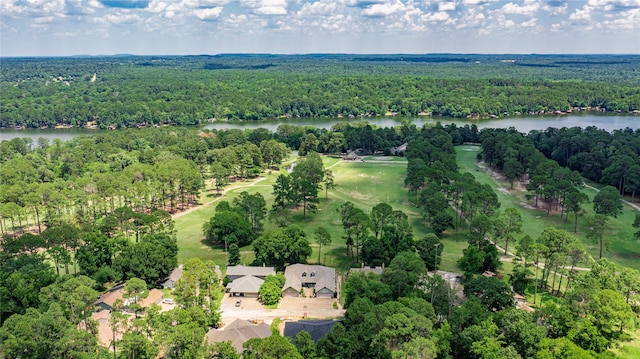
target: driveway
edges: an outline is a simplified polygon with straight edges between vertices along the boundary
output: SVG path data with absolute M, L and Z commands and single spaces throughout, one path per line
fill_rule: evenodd
M 235 319 L 262 321 L 270 321 L 276 318 L 293 320 L 305 318 L 324 319 L 340 318 L 344 317 L 345 309 L 333 309 L 333 302 L 338 301 L 335 299 L 313 298 L 282 298 L 280 303 L 278 309 L 266 309 L 254 298 L 230 297 L 227 295 L 222 301 L 220 308 L 222 321 L 227 324 Z M 242 303 L 240 307 L 236 307 L 235 303 L 237 299 L 241 299 Z

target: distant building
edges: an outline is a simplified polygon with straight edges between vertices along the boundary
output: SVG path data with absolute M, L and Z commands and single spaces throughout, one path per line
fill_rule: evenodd
M 358 160 L 358 156 L 356 152 L 354 151 L 349 151 L 347 155 L 343 157 L 344 160 L 355 161 L 353 160 Z
M 377 275 L 381 275 L 384 269 L 384 265 L 382 266 L 371 267 L 362 265 L 364 266 L 357 268 L 352 268 L 349 270 L 350 272 L 363 273 L 373 273 Z
M 246 276 L 253 276 L 264 280 L 266 276 L 276 274 L 275 268 L 273 267 L 244 266 L 240 265 L 236 266 L 228 266 L 226 272 L 226 276 L 231 282 L 241 277 Z
M 179 267 L 174 269 L 170 274 L 167 280 L 162 284 L 164 289 L 174 289 L 175 285 L 176 282 L 182 277 L 183 271 L 183 266 L 179 264 Z
M 221 329 L 212 329 L 206 334 L 206 338 L 209 344 L 219 342 L 230 341 L 236 350 L 241 354 L 243 350 L 243 343 L 253 338 L 265 338 L 271 336 L 271 330 L 269 325 L 265 323 L 255 324 L 245 320 L 238 319 Z
M 408 144 L 409 143 L 405 143 L 395 148 L 391 148 L 390 151 L 391 155 L 400 156 L 402 156 L 407 153 L 406 152 Z
M 315 296 L 319 298 L 334 298 L 336 294 L 336 284 L 335 269 L 333 268 L 317 265 L 295 264 L 286 267 L 285 272 L 286 281 L 283 287 L 283 296 L 290 297 L 299 297 L 301 288 L 313 288 L 315 291 Z

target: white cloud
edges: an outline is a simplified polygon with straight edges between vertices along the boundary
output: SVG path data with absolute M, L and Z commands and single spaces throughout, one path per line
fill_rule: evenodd
M 134 24 L 138 23 L 142 21 L 142 17 L 136 14 L 126 13 L 123 12 L 119 13 L 113 13 L 105 15 L 102 17 L 95 18 L 92 20 L 96 23 L 101 24 L 125 25 L 123 24 Z
M 568 9 L 568 3 L 566 2 L 559 6 L 553 6 L 548 3 L 544 3 L 541 7 L 541 11 L 542 10 L 552 15 L 557 15 L 566 14 L 566 13 Z
M 522 27 L 529 28 L 536 27 L 537 25 L 537 19 L 535 18 L 531 18 L 530 20 L 523 22 L 519 25 Z
M 443 2 L 438 4 L 438 11 L 452 11 L 456 9 L 456 3 L 454 2 Z
M 569 17 L 570 20 L 582 22 L 589 21 L 591 20 L 591 7 L 587 5 L 586 5 L 581 9 L 576 9 Z
M 247 22 L 248 18 L 247 16 L 243 14 L 239 15 L 231 14 L 231 15 L 223 21 L 226 23 L 234 26 L 239 25 L 240 25 Z
M 320 0 L 320 1 L 304 3 L 300 10 L 298 12 L 298 16 L 307 16 L 328 15 L 333 13 L 337 8 L 337 3 L 333 0 Z
M 423 20 L 429 22 L 447 22 L 451 20 L 449 13 L 445 12 L 435 12 L 437 13 L 433 13 L 425 14 L 422 18 Z
M 17 4 L 17 0 L 3 0 L 1 1 L 0 2 L 0 12 L 4 15 L 9 15 L 22 13 L 26 11 L 27 9 L 25 6 Z
M 388 2 L 381 4 L 374 4 L 362 10 L 362 15 L 369 17 L 386 17 L 393 14 L 397 13 L 405 9 L 405 6 L 399 1 L 394 1 L 396 2 L 390 1 L 392 2 Z
M 537 1 L 533 0 L 525 0 L 523 4 L 521 5 L 510 2 L 504 5 L 501 9 L 502 12 L 508 14 L 531 15 L 535 14 L 539 9 L 540 5 Z
M 182 0 L 182 4 L 186 7 L 191 8 L 200 8 L 215 7 L 227 5 L 229 2 L 229 0 Z
M 288 4 L 287 0 L 241 0 L 240 3 L 243 7 L 253 8 L 253 13 L 261 15 L 286 15 L 288 12 Z
M 159 0 L 152 0 L 149 4 L 147 8 L 147 10 L 153 13 L 159 13 L 164 11 L 170 6 L 167 2 Z
M 222 12 L 223 8 L 222 6 L 217 6 L 219 7 L 209 8 L 205 8 L 194 10 L 193 13 L 198 19 L 203 20 L 213 20 L 218 18 Z

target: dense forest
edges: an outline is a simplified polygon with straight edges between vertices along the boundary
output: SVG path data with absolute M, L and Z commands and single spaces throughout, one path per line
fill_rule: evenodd
M 4 58 L 0 64 L 0 127 L 26 127 L 85 126 L 101 128 L 148 126 L 163 124 L 192 125 L 212 120 L 256 120 L 283 117 L 353 117 L 383 115 L 387 113 L 406 115 L 433 114 L 460 118 L 552 113 L 579 110 L 601 110 L 627 113 L 640 110 L 640 57 L 634 56 L 413 55 L 311 55 L 289 56 L 261 55 L 221 55 L 217 56 L 155 57 L 120 56 L 112 57 L 39 58 Z

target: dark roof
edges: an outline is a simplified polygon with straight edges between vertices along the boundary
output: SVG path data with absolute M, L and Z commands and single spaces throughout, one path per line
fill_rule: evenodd
M 304 330 L 308 332 L 315 343 L 320 339 L 326 336 L 334 325 L 338 323 L 342 323 L 342 321 L 326 320 L 302 320 L 304 321 L 285 322 L 284 331 L 284 335 L 291 338 L 295 338 L 296 334 L 302 330 Z
M 221 329 L 211 329 L 206 335 L 208 342 L 211 343 L 227 341 L 231 341 L 236 350 L 241 354 L 243 350 L 242 344 L 252 338 L 265 338 L 271 336 L 271 330 L 269 325 L 265 323 L 254 324 L 246 320 L 238 319 Z

